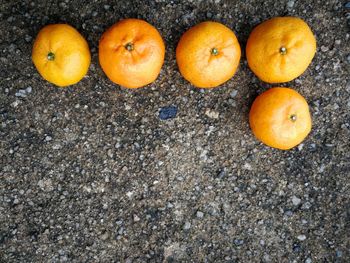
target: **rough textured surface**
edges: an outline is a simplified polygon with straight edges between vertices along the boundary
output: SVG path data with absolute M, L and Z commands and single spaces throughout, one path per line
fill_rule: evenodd
M 350 202 L 349 198 L 350 144 L 350 94 L 349 71 L 350 64 L 349 25 L 350 11 L 345 2 L 335 0 L 327 1 L 175 1 L 46 1 L 0 1 L 1 60 L 0 81 L 0 140 L 0 262 L 309 262 L 349 262 Z M 192 25 L 208 19 L 222 22 L 235 31 L 243 48 L 253 27 L 268 17 L 294 15 L 305 19 L 317 36 L 318 52 L 308 70 L 296 80 L 284 85 L 293 87 L 307 98 L 313 115 L 313 130 L 303 144 L 290 151 L 275 150 L 262 145 L 252 136 L 247 120 L 249 108 L 254 98 L 271 85 L 260 82 L 248 68 L 243 54 L 240 67 L 235 77 L 217 89 L 209 90 L 195 89 L 181 77 L 177 69 L 174 50 L 181 34 Z M 101 33 L 113 23 L 127 17 L 143 18 L 158 28 L 167 44 L 166 60 L 157 82 L 143 89 L 127 90 L 112 84 L 105 76 L 98 65 L 97 46 Z M 67 22 L 77 28 L 88 40 L 92 53 L 92 64 L 87 76 L 78 84 L 65 89 L 56 88 L 40 77 L 31 62 L 31 47 L 37 33 L 46 23 Z M 169 118 L 161 118 L 160 107 L 174 106 Z

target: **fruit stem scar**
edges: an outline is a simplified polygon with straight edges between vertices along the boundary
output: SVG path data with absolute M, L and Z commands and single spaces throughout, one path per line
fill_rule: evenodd
M 215 56 L 219 54 L 219 53 L 218 49 L 214 47 L 214 48 L 211 49 L 211 54 Z
M 55 54 L 54 53 L 50 51 L 47 55 L 47 59 L 51 61 L 53 61 L 55 58 Z
M 134 50 L 134 44 L 130 42 L 126 44 L 125 47 L 128 51 L 130 51 Z
M 279 51 L 280 51 L 281 54 L 284 55 L 287 53 L 287 49 L 283 46 L 282 46 Z
M 290 119 L 293 123 L 294 122 L 297 120 L 297 115 L 296 114 L 292 114 L 290 117 Z

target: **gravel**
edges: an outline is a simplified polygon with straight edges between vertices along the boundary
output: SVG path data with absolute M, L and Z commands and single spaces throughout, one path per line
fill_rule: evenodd
M 203 218 L 204 214 L 203 212 L 199 211 L 198 210 L 196 214 L 197 218 Z
M 292 202 L 294 206 L 298 206 L 301 202 L 301 199 L 295 196 L 292 197 Z
M 298 240 L 302 241 L 306 240 L 306 236 L 304 235 L 299 235 L 297 236 Z
M 350 156 L 350 84 L 349 7 L 345 1 L 253 1 L 167 1 L 163 0 L 147 1 L 16 1 L 0 2 L 0 61 L 2 66 L 0 75 L 0 262 L 310 262 L 349 262 Z M 285 15 L 297 16 L 305 19 L 316 35 L 318 48 L 314 60 L 302 76 L 292 82 L 283 84 L 267 84 L 258 80 L 249 69 L 245 58 L 244 49 L 249 33 L 259 23 L 271 17 Z M 143 18 L 158 28 L 166 43 L 166 59 L 159 77 L 154 83 L 142 89 L 128 90 L 113 84 L 106 77 L 98 64 L 98 41 L 103 31 L 115 22 L 126 17 Z M 175 57 L 175 47 L 182 33 L 195 24 L 208 19 L 221 22 L 234 30 L 242 46 L 242 59 L 236 75 L 225 84 L 214 90 L 194 89 L 178 72 Z M 313 119 L 313 130 L 304 142 L 289 152 L 269 148 L 258 142 L 250 132 L 248 120 L 249 107 L 258 94 L 271 87 L 280 85 L 293 87 L 308 100 Z M 63 89 L 55 87 L 41 78 L 31 62 L 31 48 L 37 33 L 43 26 L 52 23 L 68 23 L 77 28 L 88 41 L 92 55 L 92 63 L 86 77 L 76 85 Z

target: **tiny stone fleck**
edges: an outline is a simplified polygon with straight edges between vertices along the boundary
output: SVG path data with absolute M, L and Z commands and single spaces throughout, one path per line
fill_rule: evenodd
M 25 93 L 31 93 L 32 91 L 32 87 L 30 86 L 28 86 L 25 91 L 27 92 Z
M 232 98 L 236 97 L 236 96 L 238 92 L 237 90 L 233 90 L 230 92 L 230 95 Z
M 185 222 L 183 229 L 186 230 L 190 229 L 191 227 L 191 223 L 189 222 Z
M 328 47 L 323 45 L 322 47 L 321 45 L 321 50 L 322 52 L 326 52 L 330 49 Z
M 287 6 L 289 9 L 293 8 L 293 7 L 295 3 L 294 1 L 289 1 L 287 2 Z
M 298 240 L 303 241 L 307 238 L 306 237 L 305 235 L 299 235 L 297 236 Z
M 301 199 L 295 196 L 292 197 L 292 202 L 294 206 L 298 206 L 301 202 Z
M 206 109 L 205 114 L 210 118 L 214 119 L 218 119 L 219 117 L 219 112 L 215 111 L 216 110 Z
M 198 210 L 196 214 L 197 218 L 203 218 L 204 214 L 203 212 L 199 211 Z
M 33 39 L 32 38 L 30 35 L 26 35 L 25 37 L 25 41 L 28 42 L 29 42 Z
M 235 245 L 240 246 L 244 244 L 244 240 L 240 239 L 235 239 L 234 241 Z

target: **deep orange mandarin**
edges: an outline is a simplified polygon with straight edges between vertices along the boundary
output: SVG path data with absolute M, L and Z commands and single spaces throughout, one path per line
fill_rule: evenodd
M 158 31 L 151 25 L 143 20 L 135 19 L 126 19 L 118 22 L 109 28 L 101 37 L 99 45 L 99 61 L 103 70 L 109 79 L 115 83 L 128 88 L 138 88 L 146 85 L 154 81 L 158 76 L 164 61 L 165 51 L 165 45 Z

